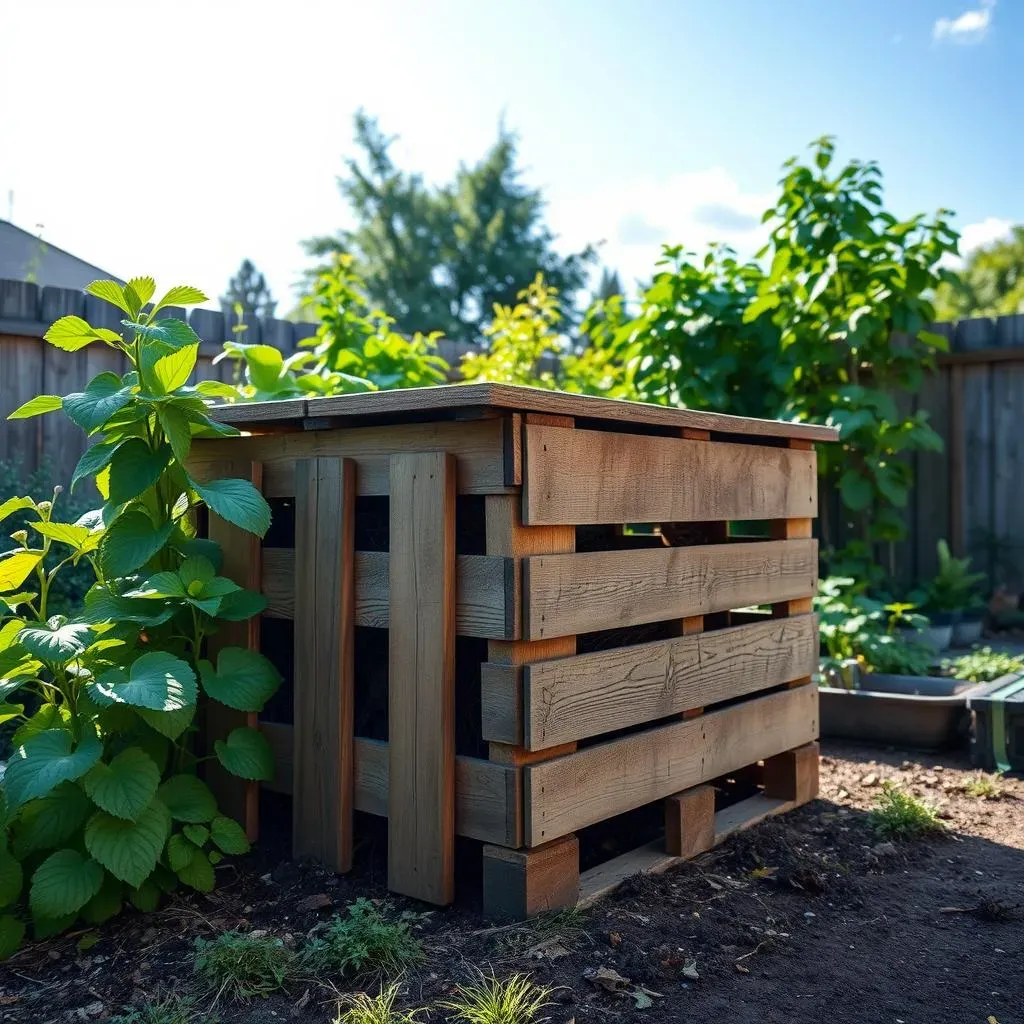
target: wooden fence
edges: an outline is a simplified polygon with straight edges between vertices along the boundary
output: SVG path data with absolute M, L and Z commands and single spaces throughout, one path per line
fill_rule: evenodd
M 939 371 L 928 378 L 918 396 L 898 396 L 904 410 L 925 409 L 945 443 L 945 453 L 923 453 L 913 457 L 916 483 L 906 514 L 911 536 L 894 550 L 896 574 L 908 582 L 924 578 L 935 572 L 937 539 L 948 538 L 955 551 L 972 555 L 978 568 L 988 573 L 994 585 L 1024 586 L 1024 381 L 1024 319 L 1022 315 L 938 325 L 935 329 L 950 337 L 950 353 L 939 358 Z M 0 280 L 0 417 L 38 393 L 63 394 L 83 388 L 93 374 L 106 369 L 124 372 L 120 354 L 97 344 L 73 355 L 55 350 L 40 340 L 48 325 L 59 316 L 76 313 L 97 326 L 119 327 L 119 311 L 80 292 Z M 85 444 L 81 432 L 62 417 L 50 416 L 24 421 L 0 422 L 0 460 L 19 459 L 25 474 L 45 464 L 55 482 L 67 482 Z M 233 318 L 213 310 L 197 309 L 187 315 L 190 323 L 203 340 L 196 378 L 234 379 L 235 363 L 211 361 L 230 337 Z M 245 342 L 271 344 L 288 354 L 316 329 L 312 325 L 246 317 Z M 454 364 L 468 347 L 450 343 L 441 353 Z M 836 504 L 827 511 L 842 539 L 841 512 Z M 183 310 L 167 310 L 168 315 L 186 316 Z

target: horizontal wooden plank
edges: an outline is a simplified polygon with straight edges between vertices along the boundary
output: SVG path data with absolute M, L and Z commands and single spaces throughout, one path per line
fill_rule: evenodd
M 481 383 L 394 390 L 312 399 L 307 402 L 307 414 L 309 418 L 328 417 L 391 420 L 413 416 L 425 418 L 432 414 L 440 416 L 475 407 L 558 415 L 635 424 L 704 429 L 708 431 L 760 437 L 803 437 L 814 440 L 833 441 L 839 437 L 836 428 L 810 424 L 758 419 L 616 400 L 506 384 Z M 242 417 L 245 406 L 217 406 L 212 413 L 224 422 L 234 422 Z
M 456 834 L 512 848 L 522 846 L 522 768 L 459 755 L 456 759 Z M 354 808 L 359 811 L 385 817 L 388 812 L 389 762 L 387 742 L 357 737 L 354 741 Z M 272 746 L 275 757 L 275 778 L 264 786 L 269 789 L 286 794 L 292 793 L 293 743 L 293 727 L 288 724 L 261 722 L 259 727 Z
M 599 431 L 561 429 L 528 423 L 524 428 L 524 472 L 523 521 L 530 525 L 574 524 L 581 525 L 638 522 L 702 522 L 724 520 L 758 520 L 816 516 L 817 503 L 816 455 L 813 451 Z
M 805 615 L 525 665 L 523 672 L 523 743 L 529 750 L 539 750 L 722 702 L 809 676 L 816 670 L 819 644 L 816 616 Z
M 817 583 L 817 542 L 813 538 L 668 548 L 533 556 L 523 559 L 524 638 L 542 639 L 705 614 L 814 595 Z
M 587 748 L 576 753 L 525 767 L 525 839 L 528 846 L 539 845 L 571 832 L 718 777 L 762 759 L 811 741 L 818 737 L 818 690 L 812 683 L 738 703 L 688 720 L 683 720 Z
M 674 856 L 666 852 L 661 839 L 620 855 L 581 874 L 577 908 L 582 909 L 614 889 L 625 880 L 639 873 L 659 874 L 683 862 L 685 858 Z M 714 847 L 718 845 L 737 832 L 754 826 L 769 817 L 787 812 L 797 806 L 794 802 L 768 798 L 758 794 L 715 813 Z
M 515 488 L 511 480 L 506 481 L 506 434 L 513 429 L 509 416 L 468 422 L 415 423 L 299 432 L 194 441 L 188 469 L 200 481 L 211 478 L 216 472 L 212 465 L 228 458 L 256 459 L 264 464 L 264 494 L 269 497 L 289 497 L 295 495 L 294 464 L 298 458 L 341 457 L 353 459 L 357 463 L 356 481 L 357 495 L 387 495 L 389 488 L 389 458 L 393 452 L 446 451 L 457 458 L 456 483 L 458 493 L 475 494 L 504 493 Z
M 516 597 L 513 578 L 514 560 L 497 556 L 465 555 L 456 558 L 457 587 L 456 628 L 458 635 L 495 639 L 516 639 Z M 386 629 L 389 623 L 389 552 L 356 552 L 355 557 L 355 624 Z M 267 616 L 275 618 L 294 619 L 294 548 L 263 548 L 262 590 L 268 601 Z

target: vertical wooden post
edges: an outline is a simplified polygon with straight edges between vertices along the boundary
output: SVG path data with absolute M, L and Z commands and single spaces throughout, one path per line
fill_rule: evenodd
M 456 466 L 454 457 L 441 452 L 392 454 L 390 462 L 388 884 L 390 890 L 438 904 L 449 904 L 454 897 L 455 771 L 454 691 L 455 634 L 455 500 Z
M 701 785 L 666 798 L 665 803 L 665 836 L 666 852 L 674 856 L 689 858 L 711 849 L 714 845 L 715 827 L 715 788 L 710 785 Z
M 293 855 L 313 857 L 338 873 L 348 872 L 352 865 L 354 660 L 354 550 L 355 462 L 349 459 L 319 458 L 296 461 L 296 487 L 293 780 Z
M 818 795 L 819 785 L 819 743 L 813 742 L 766 759 L 763 772 L 764 792 L 767 797 L 786 800 L 801 804 L 810 801 Z
M 211 511 L 208 517 L 208 538 L 220 544 L 223 553 L 222 574 L 244 587 L 259 591 L 261 586 L 261 539 L 223 520 Z M 259 834 L 259 782 L 241 779 L 225 771 L 215 759 L 206 763 L 205 778 L 217 798 L 221 812 L 237 820 L 243 827 L 250 842 L 255 842 Z M 207 657 L 215 663 L 218 652 L 225 647 L 240 646 L 257 652 L 260 648 L 260 630 L 261 618 L 258 614 L 245 622 L 221 622 L 218 632 L 207 641 Z M 204 714 L 205 743 L 210 753 L 216 740 L 225 739 L 232 730 L 239 727 L 257 728 L 257 715 L 232 709 L 215 702 L 207 702 Z M 258 490 L 262 489 L 263 467 L 260 462 L 226 463 L 219 467 L 219 476 L 248 478 Z
M 523 919 L 553 908 L 576 904 L 579 884 L 579 853 L 577 837 L 570 835 L 542 847 L 514 850 L 485 844 L 483 851 L 483 900 L 485 914 L 495 918 Z M 522 495 L 486 496 L 486 554 L 516 558 L 516 573 L 522 573 L 521 558 L 532 555 L 575 552 L 575 525 L 525 527 L 522 522 Z M 488 660 L 492 666 L 513 666 L 516 674 L 507 676 L 521 681 L 522 667 L 532 662 L 576 654 L 576 637 L 572 636 L 533 641 L 488 641 Z M 522 767 L 576 750 L 575 741 L 539 751 L 529 751 L 519 744 L 489 742 L 489 759 Z M 574 428 L 573 418 L 529 413 L 524 422 Z

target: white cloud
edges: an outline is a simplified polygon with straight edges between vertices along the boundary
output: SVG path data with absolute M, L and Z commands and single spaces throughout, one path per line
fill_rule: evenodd
M 996 0 L 981 0 L 980 8 L 965 11 L 955 18 L 940 17 L 935 23 L 933 29 L 933 38 L 937 41 L 948 40 L 959 43 L 977 43 L 984 39 L 988 33 L 992 20 L 992 15 Z
M 940 261 L 940 265 L 958 271 L 964 264 L 965 258 L 973 251 L 1009 236 L 1015 222 L 1007 219 L 990 216 L 981 221 L 964 225 L 960 230 L 959 256 L 945 254 Z
M 775 198 L 775 191 L 756 192 L 745 190 L 725 169 L 719 167 L 680 174 L 665 179 L 641 178 L 581 195 L 550 197 L 549 216 L 563 250 L 577 249 L 590 242 L 602 242 L 599 251 L 601 264 L 619 270 L 624 285 L 651 280 L 662 244 L 682 245 L 687 250 L 702 251 L 710 242 L 724 242 L 736 249 L 742 258 L 750 258 L 767 239 L 767 229 L 760 223 L 762 215 Z

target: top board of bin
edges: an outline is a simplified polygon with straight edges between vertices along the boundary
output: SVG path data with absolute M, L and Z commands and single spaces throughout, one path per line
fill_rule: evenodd
M 477 383 L 347 394 L 333 397 L 218 406 L 211 411 L 216 419 L 240 427 L 259 424 L 263 430 L 276 424 L 296 426 L 299 420 L 306 428 L 327 429 L 333 426 L 424 421 L 467 418 L 487 411 L 529 413 L 574 417 L 579 425 L 599 421 L 669 428 L 691 428 L 729 435 L 800 439 L 826 442 L 838 440 L 838 428 L 822 425 L 745 417 L 661 406 L 508 384 Z

